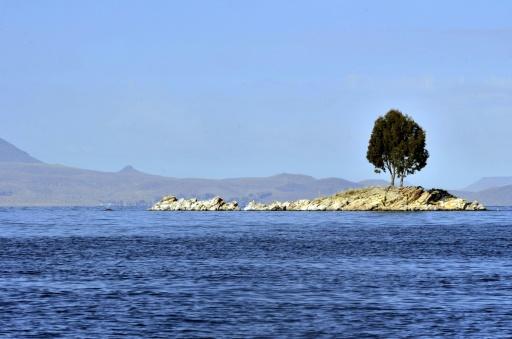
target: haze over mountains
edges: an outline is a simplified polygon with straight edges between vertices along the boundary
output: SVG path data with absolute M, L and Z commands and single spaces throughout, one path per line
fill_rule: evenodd
M 476 192 L 481 191 L 508 186 L 512 185 L 512 175 L 507 177 L 487 177 L 483 178 L 472 184 L 463 189 L 465 191 Z
M 329 195 L 350 188 L 388 185 L 385 180 L 370 180 L 355 182 L 337 178 L 317 179 L 307 175 L 291 174 L 281 174 L 269 177 L 220 179 L 176 178 L 147 174 L 128 166 L 117 172 L 101 172 L 45 163 L 33 157 L 4 140 L 0 138 L 0 206 L 93 206 L 109 204 L 122 205 L 148 205 L 159 199 L 164 195 L 171 194 L 181 197 L 209 198 L 218 195 L 230 200 L 237 200 L 243 204 L 251 200 L 262 201 L 308 199 L 324 195 Z M 463 197 L 473 200 L 477 199 L 488 205 L 512 205 L 512 177 L 507 178 L 485 178 L 461 191 L 453 192 Z
M 31 163 L 41 163 L 40 161 L 34 158 L 27 153 L 21 150 L 15 146 L 0 138 L 0 162 L 8 162 Z
M 183 179 L 147 174 L 128 166 L 117 172 L 104 172 L 80 169 L 59 165 L 47 164 L 36 159 L 4 140 L 0 140 L 0 206 L 84 206 L 108 204 L 131 205 L 137 204 L 148 205 L 165 195 L 172 194 L 181 197 L 209 198 L 218 195 L 228 199 L 238 200 L 243 203 L 253 199 L 261 201 L 307 198 L 311 198 L 321 195 L 327 195 L 349 188 L 367 186 L 366 182 L 358 183 L 336 178 L 317 179 L 305 175 L 281 174 L 269 177 L 257 178 L 210 179 L 188 178 Z M 371 181 L 373 185 L 386 185 L 386 181 Z

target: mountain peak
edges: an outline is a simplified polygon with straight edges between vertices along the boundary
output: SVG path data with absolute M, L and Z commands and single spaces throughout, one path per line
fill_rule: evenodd
M 42 163 L 39 160 L 34 158 L 27 153 L 21 150 L 15 146 L 5 140 L 0 138 L 0 162 L 28 163 Z
M 118 173 L 129 174 L 137 174 L 141 173 L 140 171 L 136 170 L 133 166 L 129 165 L 127 165 L 118 172 Z

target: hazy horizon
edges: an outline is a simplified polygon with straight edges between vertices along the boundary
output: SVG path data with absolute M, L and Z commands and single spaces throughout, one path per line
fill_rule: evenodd
M 204 2 L 131 1 L 99 3 L 54 1 L 36 2 L 0 1 L 0 39 L 5 47 L 0 55 L 0 112 L 2 119 L 0 137 L 42 161 L 95 170 L 116 171 L 128 165 L 149 173 L 167 176 L 216 178 L 269 176 L 280 173 L 298 173 L 318 177 L 336 177 L 356 181 L 367 179 L 388 179 L 387 174 L 376 175 L 364 156 L 374 120 L 394 107 L 413 117 L 427 132 L 427 146 L 431 155 L 427 168 L 406 180 L 420 185 L 462 188 L 483 177 L 512 175 L 508 151 L 512 146 L 510 136 L 512 92 L 511 2 L 466 1 L 417 3 L 400 2 L 384 3 L 367 1 L 349 4 L 336 1 L 308 2 L 304 1 Z

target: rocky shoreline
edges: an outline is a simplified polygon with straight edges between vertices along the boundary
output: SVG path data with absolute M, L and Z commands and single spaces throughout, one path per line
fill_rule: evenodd
M 209 200 L 199 200 L 195 198 L 189 199 L 179 199 L 174 196 L 164 196 L 160 201 L 153 205 L 150 209 L 152 211 L 239 211 L 240 209 L 236 201 L 226 202 L 220 197 L 215 197 Z
M 278 201 L 265 204 L 252 201 L 242 210 L 247 211 L 482 211 L 487 209 L 477 201 L 470 202 L 452 195 L 445 190 L 437 189 L 426 190 L 421 187 L 410 186 L 412 187 L 374 187 L 344 191 L 331 196 L 317 198 L 310 200 L 305 199 L 301 200 L 280 202 Z M 240 211 L 237 201 L 225 202 L 220 196 L 209 200 L 200 201 L 196 199 L 178 199 L 173 196 L 166 196 L 149 209 L 153 211 Z
M 267 204 L 259 203 L 252 201 L 243 209 L 247 211 L 481 211 L 487 208 L 478 202 L 470 202 L 456 197 L 444 190 L 436 189 L 426 190 L 421 187 L 372 187 L 370 188 L 358 189 L 350 190 L 338 193 L 332 196 L 324 197 L 311 200 L 303 200 L 279 202 L 274 202 Z

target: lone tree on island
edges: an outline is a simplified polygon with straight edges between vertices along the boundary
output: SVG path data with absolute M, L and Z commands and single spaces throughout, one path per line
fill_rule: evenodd
M 368 161 L 375 166 L 375 172 L 378 173 L 388 171 L 391 177 L 391 185 L 395 186 L 395 179 L 399 178 L 401 187 L 406 176 L 420 170 L 426 166 L 429 154 L 425 147 L 426 145 L 426 133 L 413 119 L 397 110 L 391 110 L 383 117 L 379 117 L 376 121 L 369 142 L 367 154 Z

